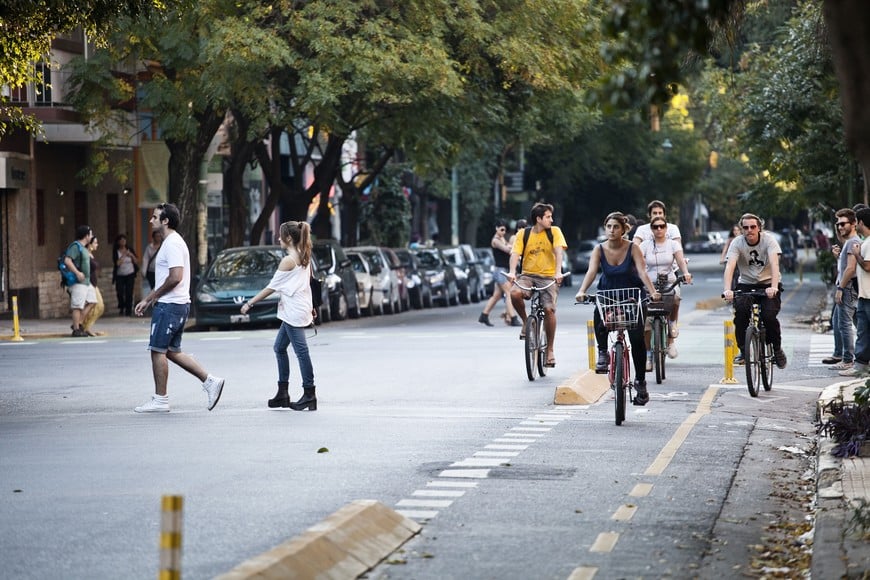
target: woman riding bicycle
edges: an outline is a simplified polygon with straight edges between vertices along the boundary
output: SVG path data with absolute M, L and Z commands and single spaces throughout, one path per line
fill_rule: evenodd
M 687 283 L 691 283 L 691 277 L 680 243 L 667 237 L 667 223 L 665 218 L 656 216 L 649 222 L 654 238 L 643 241 L 640 245 L 646 264 L 646 273 L 653 282 L 663 278 L 669 286 L 674 283 L 676 278 L 673 268 L 675 260 Z M 680 287 L 676 286 L 673 290 L 673 294 L 668 294 L 663 297 L 666 306 L 670 311 L 669 333 L 667 353 L 668 357 L 672 359 L 676 358 L 678 353 L 673 340 L 678 336 L 677 322 L 680 303 Z M 646 349 L 647 353 L 646 370 L 652 370 L 652 353 L 650 349 L 650 328 L 645 328 Z
M 659 300 L 661 296 L 647 275 L 640 246 L 629 241 L 625 236 L 630 227 L 625 216 L 619 212 L 613 212 L 605 219 L 604 228 L 608 240 L 598 245 L 598 251 L 592 252 L 588 269 L 575 298 L 578 302 L 585 300 L 587 291 L 601 266 L 602 273 L 598 282 L 598 289 L 603 290 L 623 288 L 635 288 L 646 289 L 654 300 Z M 628 331 L 635 371 L 636 404 L 645 405 L 649 398 L 645 377 L 645 349 L 643 326 L 638 326 Z M 594 326 L 598 350 L 597 373 L 606 373 L 608 369 L 608 331 L 602 322 L 597 308 L 594 313 Z

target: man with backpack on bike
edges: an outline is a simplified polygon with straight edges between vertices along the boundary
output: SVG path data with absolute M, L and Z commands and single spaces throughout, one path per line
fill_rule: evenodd
M 786 368 L 787 358 L 781 347 L 781 329 L 777 316 L 781 307 L 781 295 L 782 289 L 779 262 L 781 251 L 779 244 L 773 236 L 763 230 L 763 220 L 754 214 L 746 213 L 739 219 L 743 234 L 734 238 L 727 253 L 723 285 L 723 296 L 725 300 L 734 304 L 734 313 L 735 337 L 740 353 L 734 358 L 734 364 L 744 364 L 744 346 L 746 330 L 749 324 L 752 305 L 752 296 L 740 296 L 735 299 L 732 283 L 735 268 L 739 268 L 739 277 L 736 289 L 742 291 L 749 290 L 764 289 L 766 297 L 760 300 L 761 316 L 766 332 L 766 341 L 773 346 L 775 363 L 781 369 Z
M 553 205 L 537 202 L 532 208 L 530 214 L 530 221 L 533 225 L 517 232 L 511 254 L 507 279 L 512 285 L 510 296 L 512 304 L 524 325 L 527 318 L 525 300 L 531 297 L 529 293 L 512 284 L 517 280 L 524 286 L 543 286 L 555 278 L 556 283 L 541 292 L 541 302 L 545 310 L 544 326 L 547 337 L 547 349 L 545 367 L 555 367 L 554 342 L 556 327 L 555 311 L 558 294 L 558 288 L 564 278 L 561 269 L 563 251 L 568 247 L 560 227 L 553 226 Z M 522 273 L 517 277 L 516 268 L 522 258 Z

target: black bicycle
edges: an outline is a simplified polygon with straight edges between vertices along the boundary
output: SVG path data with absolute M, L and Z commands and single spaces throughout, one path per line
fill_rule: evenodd
M 546 354 L 548 344 L 544 321 L 545 315 L 545 310 L 540 298 L 541 291 L 546 290 L 556 283 L 555 279 L 545 285 L 538 287 L 524 287 L 516 281 L 513 282 L 518 288 L 531 293 L 530 310 L 523 326 L 525 365 L 529 381 L 534 381 L 537 375 L 546 376 Z
M 767 298 L 765 289 L 741 290 L 734 290 L 734 300 L 741 296 L 750 298 L 752 301 L 749 324 L 746 330 L 744 346 L 744 361 L 746 373 L 748 391 L 752 397 L 757 397 L 760 390 L 758 385 L 763 385 L 764 391 L 770 391 L 773 384 L 773 370 L 775 363 L 775 355 L 773 345 L 766 342 L 766 331 L 761 315 L 760 300 Z
M 652 354 L 655 373 L 656 383 L 660 385 L 666 377 L 666 358 L 670 333 L 670 327 L 669 323 L 671 311 L 670 306 L 664 299 L 669 296 L 673 297 L 675 288 L 685 282 L 685 277 L 680 271 L 676 276 L 675 282 L 669 284 L 666 275 L 659 276 L 655 283 L 656 288 L 662 296 L 663 300 L 656 302 L 650 301 L 647 306 L 646 315 L 650 322 L 651 333 L 650 338 L 650 350 Z

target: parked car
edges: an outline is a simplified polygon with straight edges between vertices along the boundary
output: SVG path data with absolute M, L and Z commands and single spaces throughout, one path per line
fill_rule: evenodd
M 582 277 L 588 269 L 591 256 L 598 244 L 598 240 L 592 240 L 582 240 L 578 242 L 576 250 L 569 249 L 571 268 L 572 273 Z
M 566 252 L 562 252 L 562 272 L 567 273 L 563 278 L 562 286 L 569 287 L 573 287 L 573 271 L 571 270 L 571 266 L 570 261 Z
M 444 307 L 458 303 L 458 286 L 454 267 L 448 263 L 440 250 L 436 248 L 420 248 L 411 250 L 418 259 L 422 269 L 429 281 L 433 300 Z
M 241 314 L 240 309 L 242 304 L 254 296 L 269 283 L 285 252 L 280 246 L 256 246 L 226 249 L 219 252 L 205 274 L 199 279 L 194 294 L 193 305 L 197 325 L 206 326 L 239 326 L 258 323 L 275 323 L 277 319 L 277 308 L 279 295 L 276 293 L 257 303 L 248 314 Z
M 394 252 L 406 271 L 406 283 L 412 307 L 416 309 L 431 308 L 433 300 L 431 287 L 429 279 L 420 263 L 419 259 L 410 249 L 404 248 L 395 248 Z
M 380 282 L 380 287 L 383 291 L 383 312 L 390 314 L 400 313 L 401 307 L 399 280 L 397 272 L 391 267 L 391 263 L 386 254 L 380 247 L 374 246 L 357 246 L 350 249 L 356 252 L 365 255 L 371 265 L 376 266 L 379 271 L 378 278 Z
M 383 314 L 384 304 L 385 286 L 389 287 L 389 276 L 384 273 L 379 266 L 373 265 L 365 254 L 348 249 L 346 255 L 350 261 L 356 275 L 359 301 L 361 312 L 365 315 L 371 316 Z
M 321 278 L 324 286 L 328 289 L 329 320 L 343 320 L 347 318 L 358 318 L 360 314 L 356 277 L 350 262 L 340 244 L 334 240 L 318 240 L 313 243 L 312 251 L 319 269 L 318 274 Z
M 398 279 L 399 287 L 399 296 L 401 311 L 407 311 L 411 308 L 409 287 L 408 286 L 408 273 L 403 263 L 398 257 L 393 249 L 385 247 L 380 248 L 387 260 L 391 268 L 395 273 Z
M 483 270 L 483 284 L 486 295 L 491 295 L 493 291 L 495 283 L 495 273 L 496 269 L 493 251 L 491 247 L 479 247 L 474 249 L 475 255 Z
M 484 298 L 483 273 L 471 247 L 467 243 L 462 245 L 441 248 L 443 254 L 446 259 L 454 268 L 456 275 L 460 302 L 467 304 L 471 302 L 478 302 Z

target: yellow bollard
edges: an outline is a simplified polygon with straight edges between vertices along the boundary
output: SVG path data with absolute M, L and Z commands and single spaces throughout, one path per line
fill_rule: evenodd
M 161 528 L 160 541 L 160 569 L 157 580 L 181 580 L 182 521 L 183 496 L 163 495 L 162 500 Z
M 590 319 L 587 323 L 587 338 L 588 360 L 588 365 L 590 370 L 594 370 L 596 368 L 597 360 L 597 349 L 594 330 L 594 322 Z
M 18 309 L 18 299 L 17 295 L 12 297 L 13 319 L 13 336 L 11 339 L 12 341 L 19 342 L 25 340 L 20 336 L 20 331 Z
M 727 319 L 724 323 L 724 332 L 725 336 L 724 345 L 724 357 L 725 377 L 720 380 L 720 384 L 734 384 L 738 382 L 734 377 L 734 368 L 733 359 L 737 350 L 736 343 L 736 339 L 733 321 Z

